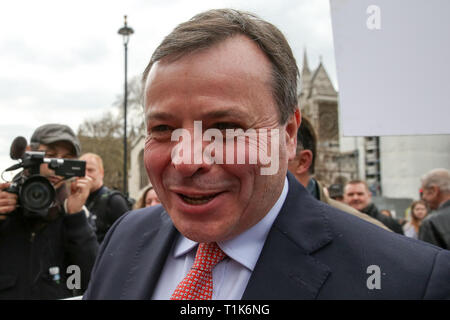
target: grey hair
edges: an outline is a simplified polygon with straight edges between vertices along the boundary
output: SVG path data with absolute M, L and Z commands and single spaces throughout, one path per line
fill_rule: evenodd
M 422 176 L 421 181 L 424 188 L 428 188 L 432 186 L 437 186 L 440 190 L 441 192 L 446 193 L 450 193 L 450 172 L 448 169 L 442 168 L 438 168 L 430 171 L 424 175 Z

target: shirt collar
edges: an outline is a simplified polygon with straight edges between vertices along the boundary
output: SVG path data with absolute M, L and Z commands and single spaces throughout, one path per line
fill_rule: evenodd
M 227 254 L 227 256 L 241 264 L 250 270 L 253 271 L 268 234 L 274 221 L 278 215 L 285 200 L 288 192 L 288 181 L 286 177 L 285 178 L 284 186 L 280 196 L 274 205 L 264 218 L 260 220 L 257 224 L 232 239 L 224 241 L 218 243 L 219 247 Z M 176 244 L 174 252 L 174 257 L 177 258 L 188 253 L 196 247 L 198 243 L 191 240 L 181 235 Z

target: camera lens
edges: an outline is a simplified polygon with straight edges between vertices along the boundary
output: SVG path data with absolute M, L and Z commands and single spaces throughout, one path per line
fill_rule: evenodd
M 22 187 L 21 193 L 20 198 L 21 196 L 22 205 L 26 208 L 31 211 L 38 211 L 46 209 L 51 205 L 53 201 L 55 196 L 55 192 L 54 188 L 48 180 L 41 176 L 34 176 L 36 177 L 31 177 L 26 181 Z

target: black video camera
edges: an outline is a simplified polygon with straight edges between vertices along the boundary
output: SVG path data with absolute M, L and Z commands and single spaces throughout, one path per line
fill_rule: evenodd
M 11 147 L 10 157 L 20 162 L 8 168 L 4 171 L 11 171 L 24 168 L 13 180 L 11 185 L 5 191 L 17 194 L 19 205 L 26 209 L 26 215 L 33 216 L 46 217 L 49 209 L 54 202 L 56 193 L 55 189 L 49 180 L 40 174 L 40 164 L 47 163 L 49 168 L 55 171 L 55 175 L 68 179 L 72 177 L 81 177 L 85 176 L 86 161 L 55 158 L 45 158 L 45 152 L 41 151 L 33 151 L 25 152 L 25 148 L 19 152 L 22 155 L 17 155 L 17 140 L 22 146 L 24 139 L 26 147 L 26 140 L 21 137 L 17 137 L 14 141 Z

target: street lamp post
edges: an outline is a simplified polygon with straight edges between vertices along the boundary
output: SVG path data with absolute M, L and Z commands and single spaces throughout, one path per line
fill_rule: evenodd
M 127 85 L 127 52 L 128 48 L 129 36 L 134 33 L 134 30 L 130 27 L 127 26 L 127 17 L 125 14 L 124 19 L 124 26 L 118 30 L 118 33 L 123 36 L 124 51 L 125 65 L 124 76 L 125 74 L 124 87 L 124 138 L 123 142 L 124 146 L 124 158 L 123 163 L 124 161 L 123 174 L 124 174 L 123 179 L 123 191 L 128 197 L 127 178 L 127 102 L 128 98 Z

